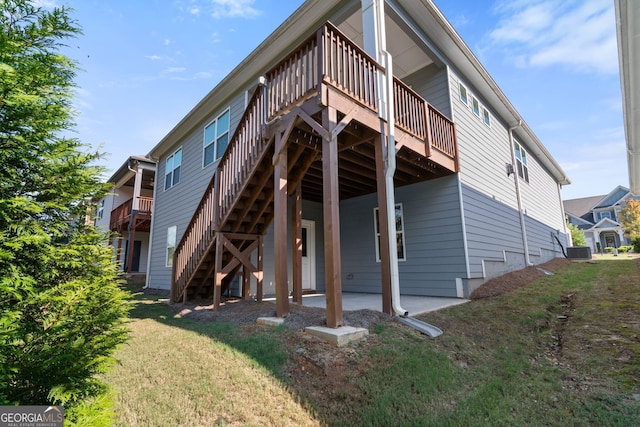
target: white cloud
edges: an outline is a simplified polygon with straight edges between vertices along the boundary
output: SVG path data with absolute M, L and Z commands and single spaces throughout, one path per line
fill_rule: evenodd
M 157 55 L 153 54 L 155 55 L 148 55 L 144 57 L 152 61 L 160 61 L 169 62 L 173 61 L 173 58 L 166 56 Z
M 495 10 L 500 16 L 499 24 L 489 35 L 495 45 L 504 47 L 515 64 L 521 67 L 534 66 L 543 67 L 557 65 L 566 66 L 578 71 L 611 74 L 617 73 L 618 67 L 614 9 L 612 2 L 605 0 L 587 0 L 583 1 L 565 0 L 526 0 L 499 4 Z
M 253 18 L 258 16 L 263 12 L 253 7 L 254 0 L 211 0 L 212 9 L 211 16 L 215 18 L 233 17 L 248 18 Z
M 169 67 L 164 70 L 164 73 L 170 74 L 177 73 L 182 73 L 186 71 L 187 70 L 186 67 Z
M 59 7 L 58 2 L 55 0 L 35 0 L 33 3 L 34 6 L 44 8 L 51 9 Z

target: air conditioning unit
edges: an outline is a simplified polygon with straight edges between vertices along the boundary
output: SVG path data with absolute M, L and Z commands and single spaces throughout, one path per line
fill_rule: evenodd
M 572 247 L 567 247 L 567 258 L 571 259 L 586 260 L 592 259 L 591 248 L 587 246 L 576 246 Z

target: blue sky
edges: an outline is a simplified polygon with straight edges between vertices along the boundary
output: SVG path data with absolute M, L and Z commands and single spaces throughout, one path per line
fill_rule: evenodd
M 108 153 L 103 162 L 109 174 L 119 167 L 129 155 L 147 153 L 174 126 L 230 71 L 301 4 L 302 0 L 110 0 L 39 0 L 44 6 L 68 6 L 76 10 L 71 14 L 82 26 L 84 34 L 71 42 L 67 54 L 78 61 L 82 69 L 77 78 L 78 89 L 75 106 L 78 111 L 76 135 L 84 143 Z M 618 185 L 628 186 L 613 0 L 435 0 L 436 4 L 453 25 L 573 182 L 561 190 L 564 199 L 606 194 Z

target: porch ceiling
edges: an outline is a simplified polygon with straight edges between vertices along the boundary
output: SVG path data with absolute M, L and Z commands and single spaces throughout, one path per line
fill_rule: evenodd
M 430 65 L 434 62 L 431 58 L 410 36 L 407 30 L 402 29 L 398 23 L 387 13 L 385 17 L 385 24 L 387 32 L 387 51 L 393 56 L 393 74 L 398 78 L 402 79 L 411 74 Z M 360 9 L 349 17 L 344 21 L 337 27 L 348 37 L 358 45 L 364 47 L 363 36 L 362 13 Z
M 144 189 L 153 190 L 155 183 L 155 171 L 144 169 L 142 176 L 142 184 L 141 188 Z M 135 174 L 131 173 L 129 179 L 122 186 L 133 187 L 135 183 Z

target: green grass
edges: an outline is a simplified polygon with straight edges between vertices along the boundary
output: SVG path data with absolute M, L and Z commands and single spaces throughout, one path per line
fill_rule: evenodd
M 117 393 L 117 425 L 286 425 L 545 426 L 585 425 L 632 426 L 640 424 L 640 275 L 634 259 L 610 256 L 595 263 L 573 263 L 553 275 L 501 297 L 479 300 L 420 317 L 442 328 L 445 334 L 433 340 L 394 322 L 374 326 L 367 344 L 353 344 L 351 362 L 340 367 L 341 377 L 335 378 L 321 370 L 307 370 L 296 382 L 291 379 L 299 358 L 295 353 L 308 342 L 285 328 L 244 327 L 226 323 L 194 321 L 172 317 L 165 305 L 137 296 L 131 322 L 133 338 L 118 354 L 121 364 L 106 377 Z

